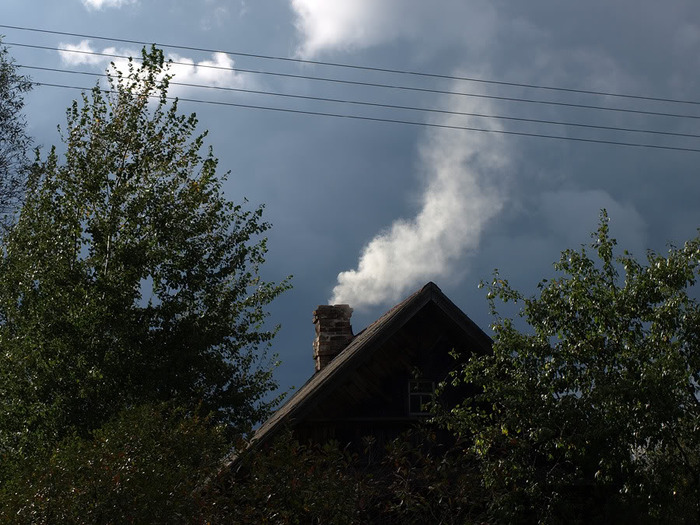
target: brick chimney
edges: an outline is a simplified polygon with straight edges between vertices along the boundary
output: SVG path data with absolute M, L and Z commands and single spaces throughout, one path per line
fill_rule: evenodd
M 346 303 L 337 305 L 319 305 L 313 313 L 313 322 L 315 326 L 316 336 L 313 345 L 313 354 L 316 372 L 321 370 L 349 344 L 353 337 L 352 328 L 350 321 L 353 310 Z

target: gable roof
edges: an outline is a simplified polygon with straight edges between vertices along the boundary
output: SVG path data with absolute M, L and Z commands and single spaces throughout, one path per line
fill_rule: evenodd
M 257 430 L 253 437 L 253 446 L 259 445 L 267 441 L 285 426 L 292 426 L 310 410 L 318 400 L 326 396 L 362 363 L 371 353 L 385 342 L 423 308 L 430 303 L 434 304 L 447 318 L 474 341 L 482 351 L 489 351 L 492 340 L 433 283 L 429 282 L 419 290 L 391 309 L 372 324 L 355 336 L 345 349 L 321 370 L 316 373 L 279 409 Z
M 395 334 L 426 306 L 432 305 L 463 334 L 476 344 L 478 351 L 487 352 L 491 351 L 492 339 L 486 334 L 431 281 L 426 285 L 389 310 L 378 319 L 354 337 L 350 343 L 329 363 L 309 379 L 291 398 L 260 426 L 253 436 L 247 451 L 253 450 L 272 439 L 277 433 L 286 427 L 292 426 L 309 412 L 317 402 L 327 396 L 362 364 L 367 357 Z M 240 452 L 234 452 L 223 463 L 215 477 L 219 478 L 236 466 L 241 458 Z M 213 481 L 209 479 L 199 488 L 203 490 Z

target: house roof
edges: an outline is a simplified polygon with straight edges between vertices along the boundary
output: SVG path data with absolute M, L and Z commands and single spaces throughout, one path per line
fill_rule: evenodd
M 316 373 L 279 409 L 257 430 L 253 437 L 253 446 L 259 445 L 267 441 L 285 426 L 292 426 L 300 419 L 321 399 L 327 395 L 361 364 L 372 352 L 378 348 L 425 306 L 432 302 L 454 324 L 475 342 L 484 352 L 489 350 L 493 341 L 467 316 L 433 283 L 429 282 L 419 290 L 389 310 L 376 321 L 354 337 L 345 349 L 321 370 Z
M 489 352 L 493 341 L 432 282 L 428 282 L 426 285 L 389 310 L 373 323 L 356 335 L 343 351 L 322 369 L 314 374 L 293 396 L 256 430 L 247 451 L 255 449 L 272 439 L 280 431 L 287 427 L 292 427 L 299 421 L 321 400 L 330 394 L 370 356 L 425 307 L 432 304 L 455 327 L 475 344 L 478 350 Z M 237 465 L 241 455 L 233 452 L 224 462 L 216 477 L 220 477 Z M 208 486 L 211 480 L 207 480 L 202 487 Z

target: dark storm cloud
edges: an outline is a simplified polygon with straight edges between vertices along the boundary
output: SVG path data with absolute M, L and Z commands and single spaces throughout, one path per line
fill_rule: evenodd
M 430 5 L 408 2 L 355 2 L 352 8 L 335 9 L 314 0 L 294 0 L 298 26 L 306 38 L 299 48 L 303 55 L 335 55 L 400 40 L 403 54 L 430 63 L 432 71 L 466 70 L 466 76 L 483 76 L 523 83 L 558 85 L 577 89 L 683 97 L 696 82 L 696 73 L 679 65 L 697 62 L 698 29 L 687 21 L 696 19 L 698 8 L 687 2 L 671 9 L 652 2 L 597 2 L 575 5 L 550 2 L 485 4 L 480 2 L 460 3 L 445 1 Z M 423 210 L 413 218 L 399 217 L 392 227 L 381 231 L 363 249 L 356 270 L 341 272 L 334 300 L 347 300 L 353 303 L 389 303 L 427 278 L 464 277 L 465 258 L 454 257 L 454 247 L 463 255 L 473 252 L 479 236 L 488 233 L 488 224 L 497 232 L 500 207 L 517 210 L 539 231 L 540 244 L 584 243 L 585 237 L 575 241 L 583 223 L 594 227 L 598 209 L 606 207 L 617 224 L 615 231 L 638 250 L 648 241 L 648 224 L 668 221 L 681 210 L 647 207 L 650 191 L 639 191 L 639 187 L 659 185 L 654 197 L 662 195 L 668 206 L 678 202 L 648 160 L 671 154 L 631 148 L 509 138 L 502 156 L 519 160 L 504 163 L 498 181 L 504 185 L 497 200 L 481 195 L 480 188 L 493 174 L 476 172 L 470 181 L 465 168 L 475 169 L 476 162 L 457 162 L 453 180 L 467 180 L 472 189 L 461 194 L 462 209 L 470 202 L 485 205 L 477 220 L 462 211 L 443 216 L 440 224 L 421 229 Z M 604 126 L 682 131 L 688 124 L 676 119 L 634 116 L 600 111 L 503 102 L 473 105 L 479 112 L 566 122 L 579 122 Z M 648 135 L 536 125 L 509 124 L 509 130 L 616 141 L 659 143 L 692 147 L 696 142 L 679 142 Z M 538 92 L 537 97 L 564 102 L 669 112 L 667 105 L 579 94 Z M 533 98 L 534 89 L 491 86 L 488 93 L 518 98 Z M 476 237 L 460 244 L 449 234 L 443 243 L 434 241 L 446 231 L 460 233 L 475 225 L 479 224 Z M 538 257 L 542 246 L 535 251 L 520 250 L 518 258 Z M 462 145 L 485 140 L 474 136 L 461 139 Z M 692 168 L 692 154 L 683 154 L 689 159 L 681 170 Z M 452 139 L 450 152 L 460 149 Z M 506 234 L 501 240 L 508 245 L 512 239 Z M 444 16 L 437 25 L 434 16 Z M 450 200 L 442 197 L 447 210 Z
M 485 329 L 489 321 L 485 301 L 475 285 L 497 267 L 527 288 L 552 272 L 550 264 L 561 249 L 587 242 L 601 206 L 610 210 L 612 231 L 623 247 L 663 249 L 667 240 L 681 241 L 693 235 L 700 222 L 696 168 L 700 154 L 516 137 L 494 137 L 473 132 L 440 133 L 419 128 L 182 103 L 182 110 L 197 112 L 223 169 L 233 170 L 225 189 L 230 198 L 267 204 L 266 215 L 273 223 L 266 277 L 274 279 L 293 273 L 295 289 L 273 306 L 273 322 L 283 326 L 275 347 L 285 363 L 279 376 L 283 386 L 303 382 L 311 369 L 312 309 L 331 295 L 338 273 L 359 270 L 361 255 L 374 240 L 396 229 L 399 246 L 414 245 L 418 261 L 405 260 L 406 280 L 388 288 L 381 305 L 355 313 L 355 329 L 377 317 L 398 296 L 432 279 Z M 25 1 L 9 0 L 3 5 L 8 23 L 53 29 L 274 55 L 297 56 L 538 84 L 676 98 L 694 98 L 698 90 L 700 50 L 700 3 L 687 1 L 661 2 L 646 0 L 568 2 L 532 0 L 527 2 L 442 0 L 358 0 L 351 2 L 300 0 L 138 2 L 120 7 L 87 10 L 81 1 L 41 2 L 41 10 Z M 266 77 L 254 79 L 263 88 L 313 95 L 359 98 L 449 109 L 460 108 L 520 117 L 700 134 L 697 121 L 499 101 L 397 93 L 337 86 L 317 82 Z M 414 80 L 419 85 L 494 95 L 700 114 L 695 107 L 467 83 Z M 486 127 L 578 137 L 700 147 L 698 140 L 479 119 L 468 120 Z M 55 129 L 75 92 L 39 88 L 29 96 L 28 119 L 39 144 L 57 143 Z M 377 74 L 344 72 L 319 66 L 274 65 L 282 71 L 376 81 L 387 80 Z M 59 55 L 16 48 L 12 52 L 24 62 L 57 66 Z M 427 208 L 453 213 L 431 230 L 415 229 Z M 273 68 L 273 64 L 232 56 L 236 68 Z M 291 107 L 307 110 L 349 111 L 346 107 L 297 102 Z M 440 182 L 452 184 L 444 195 L 458 198 L 457 203 L 430 191 Z M 178 53 L 196 63 L 213 59 L 211 53 Z M 281 101 L 248 95 L 247 101 L 283 106 Z M 34 43 L 40 38 L 6 31 L 8 37 Z M 442 117 L 411 114 L 410 119 L 440 123 Z M 447 239 L 444 247 L 458 250 L 441 252 L 432 243 L 437 238 Z M 484 168 L 483 158 L 496 151 L 499 160 Z M 210 98 L 239 101 L 231 96 L 215 95 Z M 441 180 L 439 173 L 452 173 L 455 177 Z M 91 42 L 96 50 L 111 44 Z M 367 296 L 361 291 L 352 302 Z

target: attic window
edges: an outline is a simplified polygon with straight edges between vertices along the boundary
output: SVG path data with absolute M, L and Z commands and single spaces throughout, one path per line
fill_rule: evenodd
M 409 415 L 426 415 L 431 414 L 427 406 L 433 399 L 435 388 L 435 382 L 423 380 L 409 380 Z

